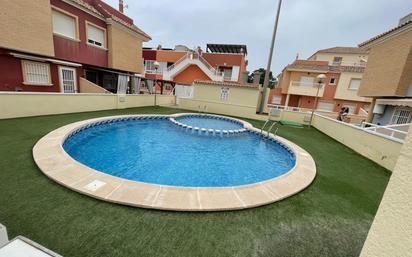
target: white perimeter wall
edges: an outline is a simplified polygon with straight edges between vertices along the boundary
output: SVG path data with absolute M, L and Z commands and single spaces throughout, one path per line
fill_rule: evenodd
M 0 95 L 0 119 L 57 114 L 81 112 L 129 108 L 147 106 L 154 106 L 154 95 L 127 95 L 124 97 L 119 97 L 114 94 L 72 94 L 50 93 L 26 93 L 20 92 L 16 93 L 2 92 Z M 156 98 L 157 105 L 168 106 L 175 105 L 175 96 L 161 95 L 157 95 Z

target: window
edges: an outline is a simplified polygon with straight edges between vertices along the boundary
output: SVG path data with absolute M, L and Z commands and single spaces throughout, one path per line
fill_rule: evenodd
M 87 40 L 88 44 L 89 44 L 104 48 L 105 46 L 105 30 L 89 23 L 86 23 L 87 31 Z
M 361 80 L 362 79 L 351 79 L 349 87 L 350 90 L 358 90 L 360 86 Z
M 227 81 L 231 81 L 232 77 L 232 68 L 222 67 L 218 70 L 223 73 L 224 77 L 224 80 Z
M 53 32 L 53 33 L 66 37 L 73 39 L 77 39 L 77 19 L 74 17 L 56 10 L 52 10 Z
M 412 118 L 412 113 L 411 108 L 407 108 L 397 107 L 394 112 L 392 117 L 391 124 L 403 124 L 410 123 Z
M 95 84 L 98 84 L 99 77 L 97 72 L 96 71 L 86 70 L 85 73 L 86 75 L 86 79 L 91 82 Z
M 229 97 L 229 88 L 227 87 L 222 87 L 221 89 L 220 100 L 225 101 L 227 101 Z
M 332 77 L 333 78 L 330 78 L 329 84 L 332 85 L 336 85 L 336 78 Z
M 155 73 L 162 74 L 163 69 L 166 69 L 167 63 L 165 62 L 159 62 L 160 66 L 156 72 L 156 70 L 154 64 L 155 60 L 145 60 L 144 62 L 145 68 L 145 72 L 148 73 Z
M 342 57 L 334 57 L 333 61 L 333 65 L 340 65 L 342 62 Z
M 151 60 L 146 60 L 144 61 L 145 63 L 145 71 L 148 73 L 155 73 L 155 69 L 154 64 L 155 61 Z
M 341 106 L 343 107 L 347 107 L 349 110 L 349 114 L 354 114 L 356 109 L 356 104 L 347 104 L 345 103 Z
M 22 61 L 23 74 L 24 82 L 25 84 L 36 85 L 51 85 L 50 72 L 50 68 L 49 64 L 45 63 L 29 61 Z

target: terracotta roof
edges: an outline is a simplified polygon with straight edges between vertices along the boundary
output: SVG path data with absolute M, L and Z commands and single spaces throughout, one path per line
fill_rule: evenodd
M 307 70 L 324 71 L 328 71 L 329 67 L 328 62 L 324 62 L 305 60 L 295 60 L 293 63 L 288 65 L 285 69 L 298 69 Z
M 94 13 L 95 14 L 99 15 L 100 16 L 104 16 L 90 4 L 82 0 L 70 0 L 73 2 L 77 4 Z
M 96 14 L 105 18 L 110 18 L 115 21 L 121 24 L 135 32 L 142 35 L 150 40 L 151 38 L 149 35 L 133 24 L 133 20 L 122 13 L 113 8 L 101 0 L 70 0 L 79 5 Z
M 332 53 L 349 54 L 365 54 L 368 52 L 358 47 L 333 47 L 331 48 L 330 48 L 319 50 L 315 53 Z
M 335 66 L 329 65 L 327 61 L 322 61 L 300 60 L 295 60 L 293 63 L 288 65 L 285 69 L 311 70 L 322 72 L 352 72 L 363 73 L 365 68 L 364 67 L 356 66 Z
M 204 84 L 208 85 L 225 86 L 242 87 L 252 88 L 256 88 L 256 90 L 259 86 L 255 84 L 242 84 L 238 82 L 228 82 L 214 81 L 196 80 L 195 79 L 194 84 Z
M 374 37 L 368 40 L 363 42 L 358 45 L 360 47 L 362 47 L 380 38 L 398 30 L 402 28 L 407 26 L 412 25 L 412 20 L 410 20 L 406 22 L 402 24 L 401 24 L 398 26 L 389 30 Z

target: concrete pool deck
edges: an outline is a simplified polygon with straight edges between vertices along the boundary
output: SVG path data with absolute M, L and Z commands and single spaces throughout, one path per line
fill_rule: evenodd
M 228 187 L 181 187 L 152 184 L 133 181 L 117 177 L 95 170 L 76 161 L 64 151 L 63 144 L 67 137 L 74 132 L 91 125 L 123 119 L 136 119 L 175 118 L 186 114 L 176 114 L 174 115 L 131 115 L 113 116 L 86 120 L 69 124 L 52 131 L 39 140 L 33 148 L 33 157 L 40 170 L 51 179 L 62 185 L 80 193 L 105 201 L 138 207 L 164 210 L 183 211 L 217 211 L 242 209 L 255 207 L 272 203 L 283 199 L 299 192 L 311 184 L 316 175 L 316 165 L 310 154 L 294 143 L 278 136 L 269 133 L 268 139 L 275 140 L 295 153 L 296 164 L 290 171 L 278 177 L 257 183 L 247 185 Z M 254 128 L 251 124 L 241 120 L 233 119 L 242 122 L 245 128 L 253 133 L 261 133 L 259 129 Z

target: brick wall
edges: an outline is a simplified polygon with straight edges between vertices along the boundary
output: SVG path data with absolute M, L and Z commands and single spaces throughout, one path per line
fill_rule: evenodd
M 359 91 L 359 96 L 405 96 L 408 87 L 412 79 L 412 29 L 397 36 L 387 40 L 371 48 L 368 61 Z

